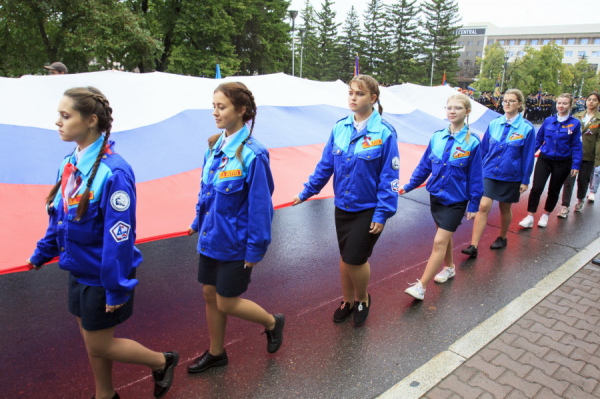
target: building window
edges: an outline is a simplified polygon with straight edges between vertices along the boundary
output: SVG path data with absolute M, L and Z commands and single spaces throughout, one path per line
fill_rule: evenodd
M 494 41 L 495 40 L 491 39 L 489 40 L 488 41 L 488 45 L 490 45 L 494 43 Z M 600 40 L 600 39 L 596 39 L 599 40 Z
M 498 40 L 498 43 L 503 46 L 505 41 L 503 40 Z
M 462 67 L 462 62 L 458 62 L 458 66 L 461 67 Z
M 589 40 L 586 38 L 584 39 L 580 39 L 580 44 L 583 45 L 587 45 Z
M 516 54 L 520 57 L 523 57 L 524 53 L 523 51 L 520 51 Z
M 482 46 L 483 44 L 483 40 L 482 42 L 481 40 L 477 42 L 478 47 L 479 46 Z
M 463 46 L 464 44 L 464 42 L 462 41 L 458 41 L 458 46 Z
M 467 44 L 468 46 L 472 46 L 473 45 L 473 41 L 468 41 Z
M 584 51 L 579 51 L 578 53 L 578 57 L 584 57 L 586 54 L 586 52 Z
M 565 51 L 565 57 L 572 57 L 573 55 L 573 51 Z
M 562 39 L 556 39 L 555 42 L 555 44 L 560 45 L 562 45 Z
M 521 39 L 520 41 L 519 39 L 519 45 L 524 45 L 522 46 L 526 45 L 526 41 L 525 39 Z
M 600 38 L 595 38 L 594 40 L 594 44 L 600 44 Z
M 575 39 L 567 39 L 567 44 L 570 45 L 575 45 Z
M 531 41 L 531 45 L 538 45 L 538 40 L 536 39 L 532 39 Z
M 477 57 L 482 57 L 482 52 L 480 51 L 479 50 L 476 54 Z
M 515 45 L 516 43 L 517 42 L 513 39 L 514 40 L 509 40 L 509 45 Z
M 550 39 L 544 39 L 543 41 L 543 45 L 546 45 L 550 43 Z
M 600 51 L 592 51 L 592 57 L 600 57 Z
M 472 52 L 471 51 L 467 51 L 466 54 L 467 57 L 472 56 Z

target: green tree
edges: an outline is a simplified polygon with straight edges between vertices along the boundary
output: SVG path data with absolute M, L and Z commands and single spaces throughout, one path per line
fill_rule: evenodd
M 305 33 L 303 56 L 303 77 L 310 79 L 316 79 L 317 71 L 316 65 L 318 53 L 317 27 L 315 11 L 310 0 L 305 0 L 305 4 L 303 9 L 301 12 L 301 16 L 304 22 Z
M 392 4 L 388 10 L 388 23 L 390 31 L 390 43 L 391 51 L 384 56 L 384 80 L 390 84 L 397 84 L 418 81 L 421 74 L 416 60 L 421 51 L 420 38 L 418 27 L 418 18 L 419 8 L 416 4 L 416 0 L 397 0 L 397 2 Z
M 361 34 L 360 29 L 360 22 L 359 17 L 355 10 L 354 6 L 352 6 L 348 13 L 342 29 L 343 34 L 340 38 L 341 46 L 341 58 L 342 66 L 340 79 L 347 81 L 353 77 L 354 72 L 355 58 L 361 50 L 360 39 Z
M 338 31 L 339 23 L 335 24 L 336 12 L 331 8 L 335 3 L 331 0 L 324 0 L 321 11 L 316 13 L 317 42 L 317 54 L 315 66 L 315 77 L 319 80 L 325 80 L 329 81 L 337 79 L 341 73 L 341 49 L 338 40 Z
M 160 45 L 144 27 L 138 16 L 129 9 L 125 3 L 108 0 L 83 0 L 79 1 L 59 0 L 19 1 L 15 0 L 3 0 L 0 10 L 0 50 L 3 55 L 0 59 L 0 74 L 6 76 L 16 76 L 21 74 L 43 72 L 42 64 L 60 61 L 66 64 L 70 72 L 80 72 L 119 67 L 132 70 L 138 63 L 140 59 L 151 59 L 161 52 Z
M 570 90 L 565 90 L 563 91 L 570 92 L 575 95 L 580 95 L 586 96 L 590 93 L 599 89 L 598 82 L 598 77 L 595 71 L 587 60 L 580 60 L 572 66 L 572 71 L 573 77 Z M 583 88 L 581 84 L 583 78 Z
M 385 15 L 385 8 L 382 0 L 369 0 L 368 7 L 363 16 L 363 34 L 361 42 L 363 47 L 361 60 L 363 60 L 361 65 L 362 73 L 373 75 L 377 78 L 381 72 L 385 55 L 387 35 L 387 31 Z
M 427 60 L 424 64 L 428 66 L 428 76 L 431 80 L 431 71 L 432 61 L 434 60 L 433 84 L 440 84 L 445 71 L 447 83 L 455 84 L 455 76 L 458 69 L 457 61 L 460 56 L 458 52 L 459 47 L 455 44 L 458 38 L 457 29 L 461 27 L 459 23 L 461 18 L 458 13 L 458 6 L 455 0 L 427 0 L 422 5 L 422 10 L 425 17 L 423 39 Z M 426 84 L 431 83 L 427 80 Z
M 480 68 L 481 71 L 473 85 L 478 91 L 491 91 L 494 89 L 499 76 L 501 76 L 504 66 L 504 61 L 505 51 L 501 45 L 497 42 L 487 46 L 484 50 L 484 59 L 477 58 L 477 64 Z

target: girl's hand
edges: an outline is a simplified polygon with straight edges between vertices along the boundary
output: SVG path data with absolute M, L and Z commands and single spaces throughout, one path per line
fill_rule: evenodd
M 398 192 L 398 195 L 402 195 L 406 193 L 406 192 L 404 188 L 404 186 L 402 186 Z
M 469 220 L 474 219 L 477 213 L 478 212 L 467 212 L 467 220 Z
M 373 222 L 371 224 L 369 233 L 374 234 L 378 234 L 382 232 L 384 228 L 384 225 L 379 223 Z
M 187 230 L 188 236 L 190 236 L 194 235 L 197 231 L 195 231 L 190 225 Z
M 26 264 L 33 266 L 34 271 L 35 270 L 37 270 L 41 269 L 41 265 L 40 267 L 36 267 L 30 260 L 29 258 L 26 260 Z
M 522 184 L 520 186 L 520 192 L 521 194 L 525 192 L 526 190 L 527 192 L 528 186 L 529 185 Z
M 123 306 L 125 303 L 122 304 L 113 306 L 109 305 L 106 305 L 106 313 L 112 313 L 116 310 Z
M 302 201 L 297 194 L 293 198 L 292 202 L 292 206 L 298 205 L 298 204 L 302 203 Z
M 245 261 L 245 269 L 246 267 L 250 268 L 256 265 L 259 262 L 251 262 Z
M 573 177 L 577 176 L 577 175 L 579 172 L 579 170 L 573 169 L 571 171 L 571 176 Z

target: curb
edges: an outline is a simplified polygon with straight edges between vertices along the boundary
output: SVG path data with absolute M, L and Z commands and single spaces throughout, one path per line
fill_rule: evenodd
M 392 399 L 396 398 L 407 399 L 420 398 L 434 387 L 463 363 L 470 358 L 513 324 L 593 259 L 600 251 L 600 237 L 591 243 L 534 286 L 515 299 L 454 343 L 445 351 L 440 353 L 378 397 L 382 399 Z

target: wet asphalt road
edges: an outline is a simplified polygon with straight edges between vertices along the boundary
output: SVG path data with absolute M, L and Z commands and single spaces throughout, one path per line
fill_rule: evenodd
M 182 237 L 139 245 L 145 259 L 138 271 L 134 315 L 117 329 L 117 336 L 132 338 L 155 350 L 178 350 L 182 355 L 175 382 L 166 398 L 371 398 L 381 394 L 543 278 L 600 235 L 600 204 L 589 206 L 565 220 L 556 218 L 556 209 L 546 229 L 521 230 L 518 223 L 526 213 L 527 193 L 515 207 L 507 249 L 493 252 L 488 248 L 498 234 L 499 214 L 496 204 L 482 239 L 478 259 L 469 260 L 459 251 L 470 243 L 472 223 L 464 221 L 454 236 L 457 276 L 444 285 L 429 284 L 424 302 L 416 301 L 402 292 L 408 284 L 420 277 L 430 253 L 436 228 L 428 210 L 429 194 L 422 188 L 400 198 L 398 214 L 388 222 L 370 260 L 372 272 L 370 288 L 372 307 L 369 319 L 363 327 L 355 328 L 350 320 L 338 325 L 332 322 L 332 314 L 341 299 L 333 200 L 310 201 L 297 207 L 276 210 L 272 243 L 264 260 L 256 266 L 246 298 L 253 300 L 272 313 L 283 312 L 287 319 L 284 344 L 278 353 L 269 356 L 260 326 L 232 318 L 228 321 L 226 342 L 230 365 L 192 376 L 185 372 L 185 365 L 208 348 L 208 338 L 201 287 L 197 280 L 196 238 Z M 1 398 L 88 398 L 94 394 L 94 383 L 83 343 L 74 318 L 67 311 L 67 273 L 50 264 L 42 270 L 0 276 L 0 350 L 2 354 L 0 376 Z M 151 398 L 152 382 L 149 371 L 142 366 L 115 364 L 114 383 L 122 398 Z

